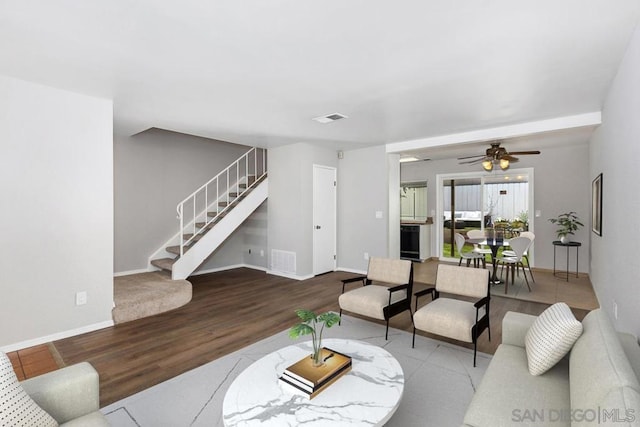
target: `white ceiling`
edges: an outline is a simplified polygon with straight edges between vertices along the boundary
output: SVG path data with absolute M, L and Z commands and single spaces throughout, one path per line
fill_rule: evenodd
M 384 0 L 329 0 L 312 2 L 296 0 L 0 0 L 0 74 L 114 100 L 115 131 L 130 134 L 154 127 L 250 145 L 269 147 L 296 142 L 318 143 L 343 150 L 598 111 L 639 19 L 639 0 L 410 0 L 395 2 Z M 311 118 L 337 112 L 350 118 L 324 125 Z M 571 141 L 586 137 L 579 133 L 565 136 Z

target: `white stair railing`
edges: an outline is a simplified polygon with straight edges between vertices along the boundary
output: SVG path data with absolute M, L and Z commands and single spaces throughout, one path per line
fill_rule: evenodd
M 217 219 L 227 210 L 231 208 L 232 202 L 238 198 L 245 192 L 250 190 L 267 172 L 266 149 L 253 147 L 229 166 L 196 190 L 177 205 L 177 212 L 179 223 L 179 235 L 180 257 L 184 254 L 185 247 L 196 241 L 208 228 Z

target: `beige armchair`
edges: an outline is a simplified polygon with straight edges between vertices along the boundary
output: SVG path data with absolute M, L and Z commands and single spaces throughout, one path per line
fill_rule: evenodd
M 386 321 L 385 340 L 388 336 L 389 319 L 407 309 L 411 315 L 411 303 L 413 284 L 413 266 L 411 261 L 405 260 L 371 257 L 369 261 L 367 275 L 343 280 L 342 293 L 339 298 L 340 316 L 344 310 L 365 316 Z M 345 292 L 345 286 L 350 283 L 356 283 L 360 282 L 364 286 Z
M 477 339 L 486 328 L 490 337 L 489 310 L 490 305 L 489 286 L 489 269 L 473 269 L 452 265 L 440 264 L 437 269 L 435 286 L 416 293 L 416 303 L 413 318 L 414 325 L 412 346 L 415 346 L 415 337 L 416 329 L 457 340 L 474 344 L 474 368 L 476 365 Z M 418 298 L 431 293 L 432 301 L 418 309 Z M 473 301 L 462 300 L 449 297 L 440 297 L 440 293 L 455 296 L 471 297 Z

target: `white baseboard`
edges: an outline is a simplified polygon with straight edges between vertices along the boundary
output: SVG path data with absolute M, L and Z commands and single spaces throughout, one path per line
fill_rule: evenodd
M 274 270 L 266 270 L 267 274 L 275 275 L 278 276 L 292 279 L 301 281 L 304 280 L 310 279 L 316 276 L 312 275 L 314 274 L 302 276 L 286 273 Z
M 268 270 L 264 267 L 246 264 L 236 264 L 227 266 L 209 269 L 203 270 L 198 270 L 192 273 L 192 276 L 194 276 L 230 270 L 238 268 L 248 268 L 252 269 L 266 272 Z M 127 271 L 122 272 L 114 273 L 113 277 L 119 277 L 129 275 L 138 274 L 156 271 L 161 271 L 158 269 L 152 268 L 154 269 L 143 269 Z
M 246 264 L 237 264 L 233 265 L 203 270 L 198 270 L 191 274 L 194 276 L 212 273 L 230 270 L 240 268 L 247 268 L 267 272 L 266 268 L 258 266 Z
M 366 275 L 367 273 L 367 271 L 359 270 L 355 269 L 343 268 L 337 268 L 336 271 L 339 271 L 352 273 Z
M 0 350 L 6 353 L 23 349 L 39 345 L 74 336 L 114 326 L 113 320 L 109 320 L 102 322 L 93 324 L 74 329 L 53 334 L 16 343 L 1 347 Z
M 118 277 L 136 274 L 147 273 L 147 272 L 158 271 L 158 269 L 150 269 L 148 268 L 146 269 L 131 270 L 129 271 L 117 272 L 113 274 L 113 277 Z

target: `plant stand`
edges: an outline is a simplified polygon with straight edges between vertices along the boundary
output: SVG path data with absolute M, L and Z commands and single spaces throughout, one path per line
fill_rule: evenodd
M 567 243 L 563 243 L 560 241 L 554 241 L 552 242 L 554 249 L 554 261 L 553 272 L 554 276 L 566 278 L 567 283 L 569 280 L 569 249 L 575 246 L 576 250 L 576 278 L 580 277 L 578 271 L 579 253 L 579 248 L 582 243 L 571 241 Z M 556 272 L 556 246 L 566 247 L 567 251 L 566 258 L 566 272 L 558 271 L 558 274 Z M 562 276 L 557 275 L 559 274 Z

